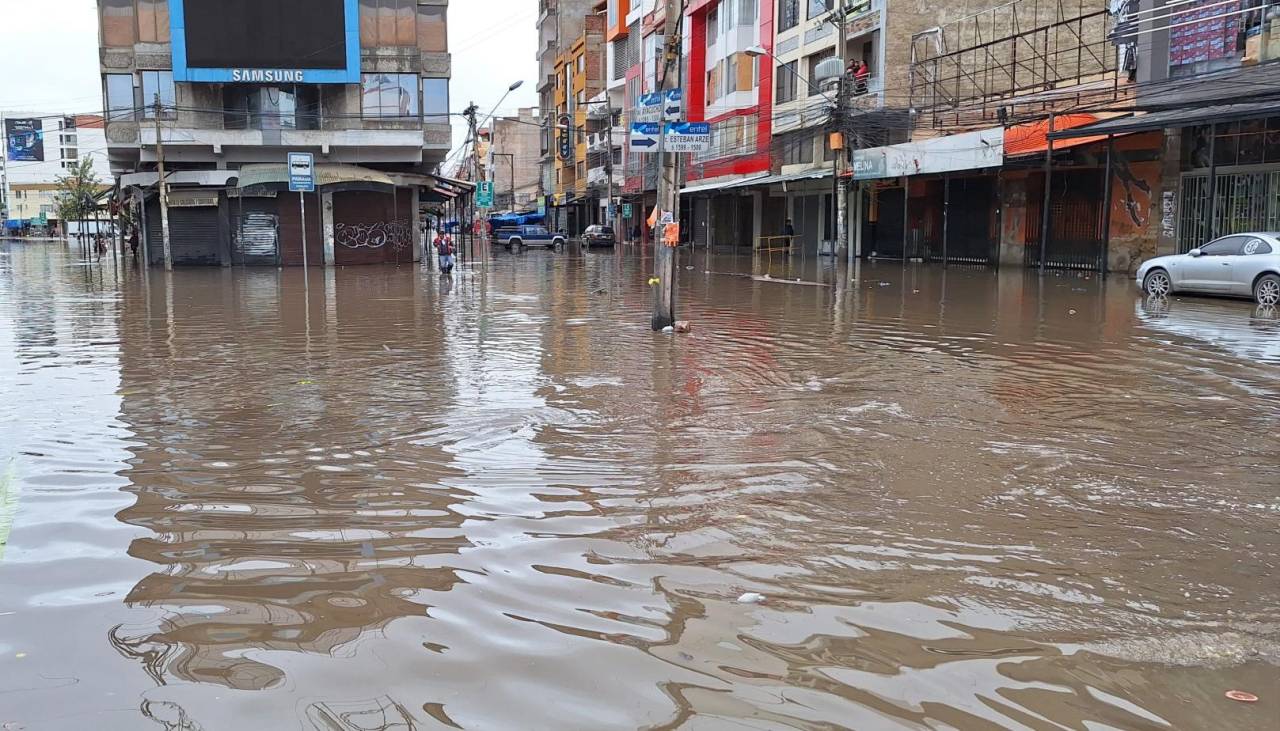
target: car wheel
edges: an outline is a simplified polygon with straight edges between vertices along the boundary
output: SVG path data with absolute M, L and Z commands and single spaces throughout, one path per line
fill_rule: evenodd
M 1280 303 L 1280 276 L 1273 274 L 1266 274 L 1256 281 L 1253 292 L 1256 303 L 1264 307 L 1273 307 Z
M 1155 297 L 1165 297 L 1172 293 L 1172 283 L 1169 274 L 1163 269 L 1156 269 L 1146 275 L 1143 284 L 1143 290 L 1149 295 Z

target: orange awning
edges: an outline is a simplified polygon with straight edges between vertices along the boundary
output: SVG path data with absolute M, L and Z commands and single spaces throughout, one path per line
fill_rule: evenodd
M 1047 152 L 1050 121 L 1045 119 L 1040 121 L 1018 125 L 1008 128 L 1005 133 L 1005 156 L 1010 157 Z M 1098 122 L 1100 118 L 1092 114 L 1082 113 L 1057 116 L 1053 122 L 1053 131 L 1057 132 Z M 1054 141 L 1054 149 L 1058 150 L 1106 140 L 1108 135 L 1094 135 Z

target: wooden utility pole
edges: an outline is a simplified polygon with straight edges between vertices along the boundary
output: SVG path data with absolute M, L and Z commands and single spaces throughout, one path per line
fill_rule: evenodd
M 470 231 L 470 236 L 468 240 L 474 243 L 475 228 L 474 213 L 474 203 L 481 179 L 480 172 L 480 153 L 477 120 L 478 108 L 473 101 L 463 112 L 468 121 L 470 139 L 472 144 L 471 169 L 470 179 L 474 184 L 471 201 L 467 207 L 470 214 L 468 224 Z M 474 252 L 472 252 L 472 258 L 474 258 Z
M 158 92 L 154 98 L 154 109 L 157 158 L 158 180 L 161 214 L 162 249 L 165 269 L 172 272 L 173 266 L 170 238 L 168 199 L 168 189 L 164 161 L 164 150 L 162 138 L 161 118 L 162 106 Z
M 658 153 L 660 162 L 657 197 L 658 216 L 654 229 L 655 251 L 655 296 L 651 327 L 655 332 L 674 325 L 675 319 L 677 260 L 678 246 L 667 244 L 664 234 L 666 226 L 662 219 L 669 212 L 672 221 L 678 221 L 679 207 L 679 193 L 677 175 L 676 155 L 665 151 L 665 119 L 659 122 L 659 138 Z M 673 65 L 680 63 L 682 40 L 680 33 L 684 4 L 678 0 L 665 0 L 666 15 L 665 19 L 663 61 L 660 88 L 662 92 L 676 88 L 678 74 L 673 72 Z

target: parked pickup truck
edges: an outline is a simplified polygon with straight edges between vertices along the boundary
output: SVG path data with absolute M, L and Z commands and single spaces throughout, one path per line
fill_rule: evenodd
M 543 225 L 521 225 L 512 227 L 505 227 L 497 230 L 497 238 L 507 248 L 514 251 L 524 247 L 562 247 L 565 243 L 565 239 L 562 235 L 549 232 Z

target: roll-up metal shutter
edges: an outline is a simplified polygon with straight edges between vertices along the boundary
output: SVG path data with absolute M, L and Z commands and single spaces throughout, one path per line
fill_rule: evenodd
M 279 264 L 277 200 L 273 198 L 242 198 L 231 202 L 230 209 L 234 218 L 233 233 L 233 263 L 238 265 L 259 266 L 268 265 L 273 266 Z

